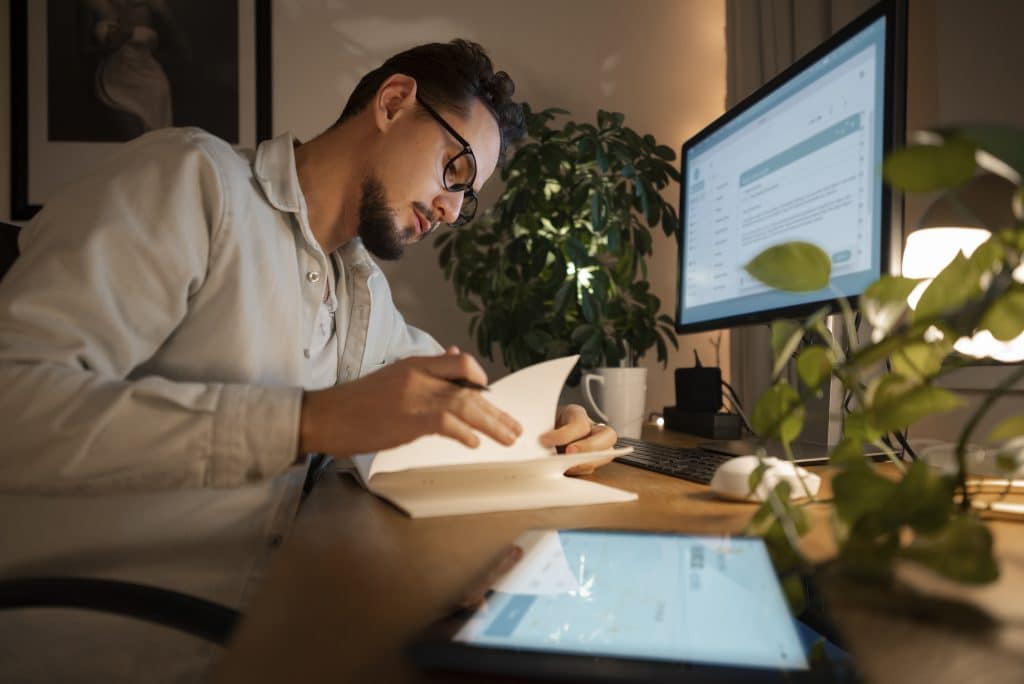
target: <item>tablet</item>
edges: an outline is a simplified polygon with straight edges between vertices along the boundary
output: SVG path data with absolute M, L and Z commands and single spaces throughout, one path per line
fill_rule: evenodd
M 852 664 L 825 615 L 792 616 L 762 539 L 744 537 L 720 537 L 608 530 L 533 530 L 518 538 L 496 568 L 451 615 L 430 628 L 411 646 L 412 659 L 421 667 L 464 670 L 536 678 L 603 682 L 666 681 L 857 681 Z

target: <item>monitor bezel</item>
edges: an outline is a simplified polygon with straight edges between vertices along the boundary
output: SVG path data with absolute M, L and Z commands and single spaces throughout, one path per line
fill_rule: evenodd
M 883 125 L 883 156 L 901 146 L 905 138 L 907 18 L 907 0 L 882 0 L 744 99 L 684 143 L 681 148 L 680 173 L 679 228 L 677 232 L 677 277 L 675 319 L 676 332 L 682 334 L 763 323 L 781 319 L 805 317 L 827 306 L 833 312 L 839 310 L 839 298 L 832 297 L 800 304 L 687 323 L 682 322 L 684 267 L 684 228 L 687 216 L 686 189 L 688 151 L 789 82 L 807 68 L 879 18 L 885 16 L 885 43 Z M 881 248 L 880 275 L 897 274 L 900 268 L 903 224 L 903 195 L 883 182 L 881 197 Z M 846 299 L 855 307 L 860 297 L 852 294 Z

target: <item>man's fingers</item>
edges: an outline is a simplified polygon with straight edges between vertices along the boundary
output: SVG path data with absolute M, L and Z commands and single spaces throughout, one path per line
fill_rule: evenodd
M 606 425 L 599 424 L 595 424 L 586 438 L 575 441 L 567 446 L 565 450 L 566 454 L 573 453 L 577 453 L 589 451 L 599 451 L 613 448 L 617 439 L 616 433 Z
M 585 438 L 590 434 L 592 423 L 584 408 L 577 405 L 569 405 L 559 408 L 557 423 L 561 426 L 543 434 L 539 438 L 542 445 L 547 446 L 561 446 Z
M 460 353 L 447 353 L 443 355 L 415 358 L 414 363 L 424 371 L 436 377 L 449 380 L 460 379 L 465 379 L 478 384 L 486 386 L 489 382 L 483 369 L 474 357 L 468 354 Z
M 452 412 L 445 411 L 440 414 L 436 431 L 440 435 L 448 437 L 460 442 L 470 448 L 477 448 L 480 443 L 480 438 L 471 427 Z
M 542 434 L 539 438 L 542 445 L 547 446 L 562 446 L 586 437 L 589 435 L 591 425 L 588 419 L 586 422 L 573 422 Z
M 483 433 L 502 444 L 511 445 L 522 432 L 522 427 L 514 418 L 485 399 L 479 391 L 454 387 L 446 383 L 437 390 L 444 397 L 443 404 L 445 409 L 471 428 Z
M 598 468 L 608 464 L 615 458 L 609 457 L 596 462 L 580 464 L 568 469 L 565 474 L 571 476 L 588 475 L 593 473 Z

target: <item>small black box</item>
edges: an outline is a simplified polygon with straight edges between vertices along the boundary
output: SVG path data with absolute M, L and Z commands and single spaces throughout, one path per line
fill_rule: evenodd
M 732 440 L 741 438 L 741 423 L 740 418 L 737 414 L 713 412 L 686 412 L 675 406 L 666 406 L 664 410 L 664 426 L 669 429 L 693 435 L 719 440 Z
M 676 408 L 683 411 L 707 413 L 717 413 L 722 407 L 722 381 L 720 368 L 709 366 L 688 367 L 675 369 L 675 382 Z

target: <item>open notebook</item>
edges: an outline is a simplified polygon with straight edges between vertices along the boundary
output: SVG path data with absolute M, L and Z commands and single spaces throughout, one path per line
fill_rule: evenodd
M 585 480 L 565 476 L 565 471 L 576 465 L 600 461 L 630 452 L 630 448 L 561 456 L 539 442 L 539 435 L 553 428 L 559 394 L 578 357 L 569 356 L 536 364 L 511 374 L 492 384 L 486 398 L 521 422 L 524 431 L 512 446 L 507 447 L 482 435 L 480 447 L 471 449 L 451 439 L 434 435 L 422 437 L 407 444 L 372 455 L 362 455 L 355 458 L 356 471 L 368 490 L 388 500 L 413 517 L 426 517 L 536 508 L 630 501 L 636 499 L 636 494 Z

